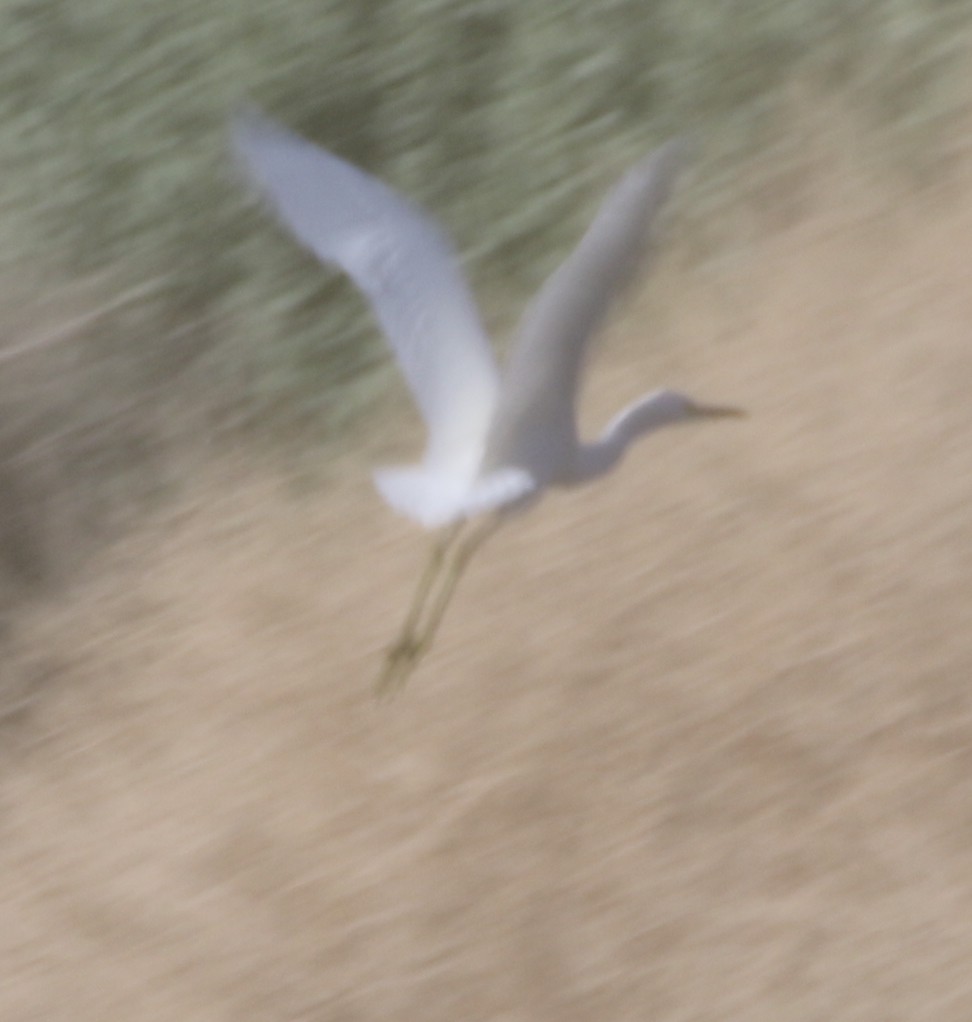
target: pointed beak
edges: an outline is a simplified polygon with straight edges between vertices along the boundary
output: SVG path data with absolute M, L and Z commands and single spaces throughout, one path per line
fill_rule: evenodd
M 734 407 L 709 405 L 693 403 L 689 411 L 689 415 L 693 418 L 743 418 L 749 415 L 744 409 Z

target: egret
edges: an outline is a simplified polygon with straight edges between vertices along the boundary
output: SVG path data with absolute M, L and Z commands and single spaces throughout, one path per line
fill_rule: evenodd
M 504 374 L 500 372 L 451 243 L 436 222 L 377 179 L 283 127 L 249 107 L 235 117 L 232 140 L 246 172 L 295 238 L 325 263 L 343 270 L 366 296 L 403 373 L 427 427 L 427 444 L 421 464 L 376 470 L 373 477 L 378 492 L 394 510 L 439 533 L 396 644 L 389 649 L 376 686 L 380 694 L 401 686 L 431 643 L 457 583 L 472 554 L 506 516 L 534 504 L 546 487 L 574 485 L 600 478 L 615 467 L 635 438 L 673 423 L 742 415 L 739 409 L 701 404 L 671 389 L 653 391 L 620 411 L 593 443 L 578 438 L 575 410 L 587 344 L 645 254 L 657 215 L 669 194 L 685 146 L 673 139 L 633 166 L 609 193 L 575 250 L 544 284 L 521 320 Z

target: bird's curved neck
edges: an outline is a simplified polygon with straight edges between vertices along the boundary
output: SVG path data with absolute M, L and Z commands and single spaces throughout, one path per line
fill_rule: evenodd
M 609 437 L 606 433 L 595 442 L 580 444 L 577 451 L 577 460 L 574 480 L 579 483 L 595 479 L 606 474 L 621 460 L 630 441 L 613 435 Z
M 608 425 L 598 440 L 593 443 L 580 445 L 577 458 L 577 482 L 585 481 L 606 474 L 621 460 L 630 445 L 639 437 L 685 418 L 688 403 L 683 396 L 672 391 L 662 390 L 642 398 L 620 412 Z

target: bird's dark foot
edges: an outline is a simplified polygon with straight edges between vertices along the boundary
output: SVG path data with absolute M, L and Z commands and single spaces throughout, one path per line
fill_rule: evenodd
M 412 636 L 404 636 L 387 651 L 383 668 L 375 683 L 375 694 L 377 698 L 385 698 L 395 694 L 402 689 L 424 650 L 424 643 Z

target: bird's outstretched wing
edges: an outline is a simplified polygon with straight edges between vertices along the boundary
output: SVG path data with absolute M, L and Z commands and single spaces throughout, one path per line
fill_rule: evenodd
M 284 128 L 249 107 L 238 113 L 233 122 L 233 143 L 248 172 L 296 238 L 325 262 L 341 267 L 365 294 L 392 348 L 430 431 L 426 462 L 437 468 L 460 470 L 470 458 L 478 462 L 497 400 L 498 374 L 491 348 L 452 246 L 438 225 L 378 180 Z
M 680 138 L 662 146 L 629 170 L 606 197 L 588 230 L 567 260 L 548 278 L 524 314 L 503 377 L 500 401 L 488 445 L 487 465 L 515 465 L 526 469 L 543 481 L 566 475 L 577 448 L 575 405 L 587 342 L 602 322 L 611 305 L 631 279 L 648 247 L 653 222 L 668 195 L 687 146 Z

